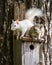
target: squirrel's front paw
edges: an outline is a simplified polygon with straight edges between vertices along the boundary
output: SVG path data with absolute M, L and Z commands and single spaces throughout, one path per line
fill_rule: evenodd
M 22 37 L 24 36 L 20 36 L 20 39 L 24 38 Z
M 19 38 L 21 37 L 17 36 L 17 40 L 21 39 Z

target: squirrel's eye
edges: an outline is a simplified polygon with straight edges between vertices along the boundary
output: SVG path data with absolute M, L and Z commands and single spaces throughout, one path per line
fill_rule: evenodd
M 13 26 L 16 27 L 16 25 Z

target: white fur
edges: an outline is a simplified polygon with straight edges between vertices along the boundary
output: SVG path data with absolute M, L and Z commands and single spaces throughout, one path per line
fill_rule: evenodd
M 13 21 L 12 25 L 11 23 L 11 30 L 13 30 L 13 31 L 17 29 L 19 29 L 23 32 L 22 33 L 21 37 L 23 37 L 27 31 L 29 31 L 32 26 L 34 26 L 34 24 L 28 20 L 27 19 L 20 21 L 17 25 L 16 21 Z M 39 25 L 34 28 L 36 28 L 38 33 L 39 33 L 39 38 L 38 36 L 39 39 L 43 37 L 44 35 L 44 29 L 43 24 L 40 30 L 40 25 Z
M 41 10 L 37 8 L 33 8 L 29 9 L 27 12 L 26 11 L 25 18 L 27 18 L 19 22 L 19 24 L 16 23 L 16 21 L 13 21 L 12 25 L 11 23 L 11 30 L 14 30 L 19 29 L 23 32 L 22 33 L 21 37 L 23 37 L 27 31 L 29 31 L 32 26 L 34 26 L 33 21 L 33 20 L 35 16 L 42 17 L 43 15 L 43 14 L 42 10 Z M 39 29 L 40 28 L 37 28 L 38 32 L 40 32 Z M 40 36 L 39 37 L 40 39 Z
M 35 16 L 42 17 L 43 15 L 43 13 L 41 9 L 37 8 L 31 8 L 28 10 L 27 11 L 25 15 L 25 18 L 31 20 L 29 21 L 33 21 L 33 20 Z
M 15 20 L 11 25 L 11 30 L 14 30 L 19 29 L 23 32 L 22 33 L 21 37 L 23 37 L 28 30 L 30 30 L 31 27 L 34 26 L 33 23 L 32 24 L 29 20 L 25 19 L 25 20 L 20 21 L 18 25 Z

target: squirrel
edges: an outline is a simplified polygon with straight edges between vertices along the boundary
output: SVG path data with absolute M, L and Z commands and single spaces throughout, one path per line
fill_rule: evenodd
M 44 16 L 43 15 L 43 13 L 41 9 L 37 8 L 31 8 L 27 10 L 25 14 L 25 19 L 21 21 L 18 20 L 18 19 L 14 21 L 13 19 L 11 26 L 11 30 L 13 30 L 13 31 L 17 29 L 19 29 L 23 32 L 22 33 L 21 37 L 23 37 L 27 31 L 29 31 L 32 26 L 34 26 L 33 21 L 33 20 L 35 16 L 40 17 Z

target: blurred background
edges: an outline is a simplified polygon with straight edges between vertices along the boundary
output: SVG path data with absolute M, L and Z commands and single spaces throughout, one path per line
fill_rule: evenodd
M 30 8 L 35 7 L 42 9 L 44 13 L 45 19 L 47 21 L 48 25 L 48 34 L 47 41 L 48 39 L 47 46 L 48 44 L 47 50 L 49 48 L 51 53 L 52 48 L 50 49 L 49 46 L 51 45 L 50 42 L 50 38 L 49 34 L 50 36 L 49 31 L 50 27 L 49 29 L 51 18 L 52 20 L 52 0 L 0 0 L 0 65 L 21 65 L 21 61 L 22 63 L 21 58 L 21 43 L 20 45 L 21 42 L 19 40 L 17 41 L 13 34 L 13 32 L 11 30 L 11 26 L 12 20 L 16 20 L 18 17 L 19 20 L 23 20 L 25 18 L 25 14 L 26 10 Z M 52 65 L 52 61 L 51 56 L 52 58 L 52 53 L 49 54 L 49 58 L 50 62 L 49 65 Z M 47 62 L 46 65 L 48 65 Z

